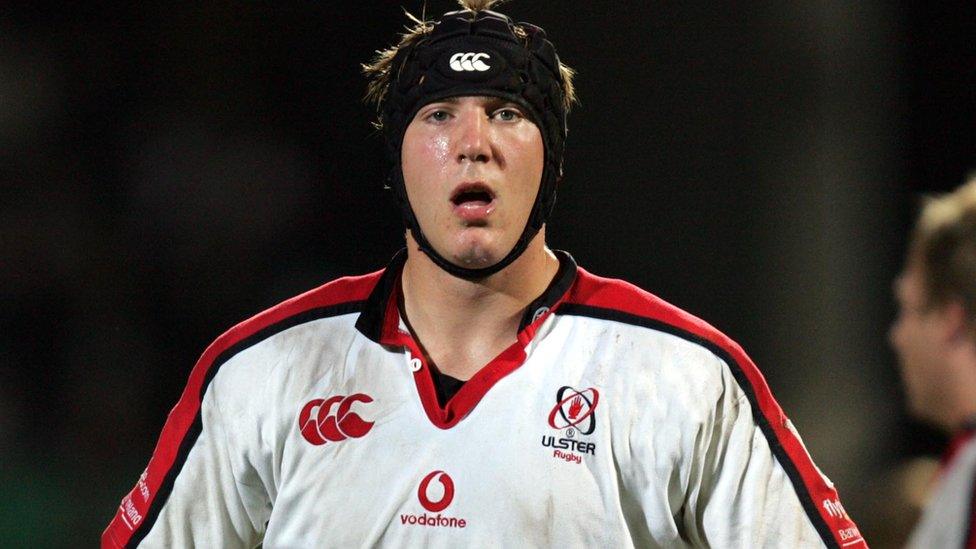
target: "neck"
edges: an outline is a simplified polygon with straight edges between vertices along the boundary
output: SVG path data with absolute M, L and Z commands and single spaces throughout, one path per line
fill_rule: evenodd
M 456 277 L 439 268 L 418 247 L 411 235 L 407 233 L 408 258 L 403 268 L 402 283 L 405 314 L 416 337 L 441 372 L 462 379 L 468 379 L 495 356 L 516 341 L 518 326 L 525 308 L 544 291 L 558 270 L 559 260 L 544 246 L 544 227 L 535 237 L 521 256 L 499 272 L 480 280 L 467 280 Z

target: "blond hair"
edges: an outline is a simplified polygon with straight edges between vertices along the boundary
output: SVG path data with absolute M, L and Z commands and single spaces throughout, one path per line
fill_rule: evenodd
M 972 174 L 965 183 L 950 193 L 927 198 L 911 238 L 909 253 L 909 263 L 918 268 L 924 282 L 927 307 L 940 306 L 954 299 L 961 300 L 970 323 L 976 326 L 976 174 Z
M 372 61 L 361 65 L 362 70 L 368 81 L 365 101 L 377 109 L 377 120 L 374 125 L 378 128 L 383 127 L 382 106 L 396 75 L 392 74 L 393 68 L 393 60 L 399 51 L 412 47 L 423 41 L 433 31 L 434 21 L 426 19 L 426 15 L 422 13 L 420 19 L 405 10 L 405 14 L 414 25 L 407 27 L 396 45 L 384 50 L 378 50 Z M 560 82 L 563 94 L 563 108 L 568 113 L 577 100 L 573 79 L 576 73 L 572 68 L 561 62 L 559 64 Z M 484 11 L 505 0 L 457 0 L 462 8 L 474 12 Z M 514 34 L 527 44 L 527 34 L 523 26 L 517 25 L 513 29 Z

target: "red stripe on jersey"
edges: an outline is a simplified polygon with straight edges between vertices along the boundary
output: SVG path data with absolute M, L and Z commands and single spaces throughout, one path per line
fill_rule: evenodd
M 172 473 L 178 474 L 186 454 L 180 459 L 180 448 L 198 417 L 206 387 L 222 363 L 245 348 L 241 343 L 298 315 L 319 309 L 325 309 L 365 300 L 381 275 L 381 271 L 363 276 L 338 279 L 273 307 L 232 328 L 216 339 L 204 352 L 194 367 L 180 399 L 168 415 L 158 442 L 148 465 L 134 488 L 124 497 L 116 514 L 102 535 L 101 544 L 102 548 L 121 548 L 133 541 L 137 543 L 149 530 L 169 494 L 169 489 L 159 492 L 165 478 Z
M 677 329 L 678 335 L 697 342 L 735 361 L 729 365 L 743 389 L 749 395 L 754 412 L 762 416 L 756 418 L 777 458 L 789 476 L 810 519 L 828 546 L 848 548 L 867 546 L 857 528 L 840 503 L 838 493 L 831 483 L 819 472 L 782 409 L 774 398 L 761 372 L 738 344 L 704 321 L 625 281 L 598 277 L 580 268 L 578 279 L 565 303 L 619 312 L 648 320 Z

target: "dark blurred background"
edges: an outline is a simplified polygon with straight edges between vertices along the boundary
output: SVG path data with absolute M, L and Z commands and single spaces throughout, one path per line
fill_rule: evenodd
M 387 168 L 381 140 L 371 128 L 358 67 L 407 23 L 396 1 L 351 2 L 211 2 L 201 5 L 34 2 L 0 7 L 0 538 L 12 546 L 57 547 L 92 546 L 147 462 L 160 429 L 200 352 L 223 330 L 263 309 L 335 277 L 378 270 L 403 243 L 398 214 L 381 186 Z M 504 7 L 507 14 L 545 26 L 565 62 L 576 68 L 582 103 L 572 115 L 564 184 L 549 232 L 551 246 L 571 251 L 582 266 L 598 274 L 625 278 L 706 319 L 741 343 L 758 363 L 819 466 L 836 482 L 848 510 L 875 547 L 894 546 L 905 527 L 891 496 L 892 471 L 913 456 L 940 451 L 941 436 L 906 419 L 894 358 L 885 342 L 894 309 L 890 294 L 920 193 L 949 190 L 976 166 L 976 54 L 976 6 L 971 2 L 619 2 L 519 0 Z M 455 4 L 430 0 L 429 13 L 440 14 Z M 419 14 L 420 0 L 404 5 Z

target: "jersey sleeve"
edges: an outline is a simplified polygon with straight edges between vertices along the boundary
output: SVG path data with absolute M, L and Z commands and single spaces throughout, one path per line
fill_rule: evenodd
M 714 547 L 867 547 L 856 527 L 844 509 L 832 484 L 814 465 L 794 428 L 773 399 L 764 381 L 758 386 L 751 384 L 747 375 L 740 376 L 747 385 L 744 389 L 732 370 L 721 360 L 723 391 L 698 429 L 683 517 L 686 535 L 694 545 Z
M 198 363 L 179 402 L 170 413 L 148 466 L 131 492 L 124 497 L 113 519 L 102 535 L 102 548 L 131 547 L 253 547 L 260 543 L 271 508 L 269 496 L 255 472 L 249 469 L 244 446 L 249 437 L 241 421 L 234 418 L 236 414 L 224 415 L 220 398 L 221 378 L 214 369 Z M 238 407 L 228 406 L 231 411 Z

